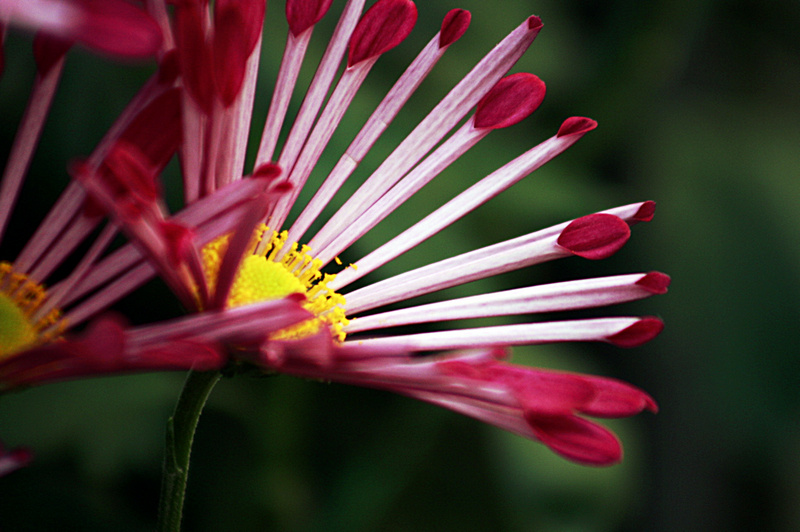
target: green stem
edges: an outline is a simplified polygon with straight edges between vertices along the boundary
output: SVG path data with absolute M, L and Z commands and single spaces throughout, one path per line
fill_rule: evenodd
M 200 415 L 211 391 L 221 376 L 220 371 L 200 372 L 191 371 L 188 375 L 174 412 L 167 424 L 165 454 L 162 475 L 161 495 L 157 530 L 161 532 L 179 532 L 181 528 L 181 521 L 192 446 L 195 432 Z

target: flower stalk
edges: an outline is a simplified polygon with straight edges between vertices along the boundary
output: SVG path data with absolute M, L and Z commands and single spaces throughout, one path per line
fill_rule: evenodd
M 193 441 L 197 425 L 202 411 L 211 392 L 221 376 L 220 371 L 211 371 L 203 372 L 191 371 L 188 375 L 173 414 L 167 421 L 165 453 L 162 474 L 161 492 L 157 531 L 162 532 L 180 532 Z

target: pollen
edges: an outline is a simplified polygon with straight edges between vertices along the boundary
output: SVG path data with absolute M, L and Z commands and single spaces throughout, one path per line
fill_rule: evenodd
M 287 230 L 279 233 L 262 224 L 254 232 L 253 238 L 236 274 L 226 305 L 231 308 L 258 302 L 282 298 L 295 293 L 300 293 L 306 296 L 304 307 L 317 317 L 273 334 L 273 339 L 295 339 L 309 336 L 319 331 L 321 327 L 328 327 L 337 341 L 343 341 L 345 337 L 344 328 L 348 322 L 345 309 L 345 297 L 326 287 L 336 276 L 320 272 L 323 263 L 312 256 L 307 245 L 300 246 L 295 242 L 287 247 Z M 224 234 L 202 248 L 202 257 L 204 272 L 210 290 L 214 291 L 220 266 L 231 236 Z
M 61 312 L 58 308 L 42 312 L 48 293 L 43 286 L 33 281 L 23 274 L 14 271 L 12 265 L 7 262 L 0 262 L 0 359 L 33 346 L 50 341 L 60 335 L 66 327 L 66 323 L 61 317 Z

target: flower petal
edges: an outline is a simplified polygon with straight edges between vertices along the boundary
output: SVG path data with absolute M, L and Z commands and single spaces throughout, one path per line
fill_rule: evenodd
M 351 67 L 363 61 L 382 54 L 397 46 L 406 38 L 413 28 L 417 19 L 417 8 L 411 0 L 378 0 L 365 14 L 356 27 L 351 38 L 348 59 L 348 67 Z
M 630 236 L 630 227 L 620 218 L 606 213 L 597 213 L 573 220 L 561 233 L 557 240 L 558 245 L 581 257 L 593 260 L 604 259 L 614 254 L 626 243 Z
M 576 416 L 542 416 L 530 413 L 525 417 L 538 439 L 557 453 L 571 460 L 588 465 L 594 465 L 603 466 L 618 463 L 622 458 L 622 447 L 616 436 L 609 430 L 595 423 Z

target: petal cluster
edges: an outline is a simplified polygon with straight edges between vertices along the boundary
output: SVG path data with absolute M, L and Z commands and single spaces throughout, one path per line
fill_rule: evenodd
M 297 82 L 316 24 L 330 12 L 331 1 L 286 1 L 287 39 L 251 172 L 245 169 L 257 82 L 265 8 L 264 0 L 182 0 L 169 9 L 159 0 L 138 6 L 97 8 L 91 0 L 37 0 L 24 9 L 15 1 L 0 16 L 111 52 L 113 38 L 98 32 L 102 47 L 82 34 L 81 25 L 108 15 L 107 31 L 131 20 L 128 55 L 155 54 L 160 66 L 91 155 L 71 166 L 74 181 L 13 268 L 41 282 L 107 217 L 109 222 L 73 275 L 55 285 L 44 307 L 63 307 L 70 324 L 83 322 L 157 274 L 194 315 L 174 322 L 132 329 L 116 318 L 102 318 L 79 336 L 35 346 L 0 363 L 0 381 L 8 388 L 92 374 L 185 368 L 214 369 L 234 360 L 274 371 L 389 390 L 439 405 L 541 442 L 572 461 L 600 465 L 618 462 L 623 453 L 615 435 L 588 417 L 622 417 L 657 408 L 647 393 L 613 379 L 541 370 L 507 362 L 507 347 L 555 342 L 592 341 L 633 348 L 650 340 L 664 328 L 659 318 L 638 316 L 532 321 L 531 315 L 625 303 L 666 292 L 670 277 L 655 271 L 534 286 L 387 310 L 381 308 L 480 279 L 562 258 L 605 259 L 620 250 L 631 236 L 631 225 L 652 219 L 655 203 L 647 201 L 604 210 L 369 283 L 365 277 L 443 230 L 558 156 L 598 125 L 587 117 L 567 117 L 554 135 L 529 149 L 347 266 L 337 258 L 487 136 L 529 118 L 545 100 L 546 84 L 532 72 L 509 73 L 542 29 L 540 17 L 528 17 L 479 61 L 371 173 L 358 166 L 451 46 L 463 38 L 471 22 L 469 11 L 454 9 L 385 96 L 331 168 L 320 168 L 320 160 L 375 63 L 410 36 L 419 12 L 411 0 L 378 0 L 364 12 L 365 0 L 348 0 L 305 94 L 297 94 Z M 307 268 L 331 270 L 324 281 L 346 318 L 335 335 L 324 329 L 288 340 L 280 331 L 309 319 L 316 289 L 274 300 L 233 307 L 228 300 L 240 269 L 251 255 L 283 265 L 301 278 Z M 0 198 L 12 207 L 43 118 L 21 127 L 21 148 L 12 155 Z M 39 84 L 31 105 L 46 110 L 63 64 L 64 48 L 42 47 Z M 184 209 L 169 213 L 158 181 L 164 166 L 176 156 L 182 169 Z M 262 223 L 291 244 L 264 255 L 251 235 Z M 203 246 L 225 238 L 212 283 L 204 271 Z M 507 316 L 507 324 L 450 329 L 443 323 Z M 45 3 L 84 14 L 55 23 L 46 21 Z M 120 230 L 131 242 L 110 253 L 106 247 Z M 349 179 L 360 174 L 357 190 L 343 199 L 339 192 Z M 399 326 L 429 324 L 429 332 L 405 333 Z M 314 192 L 307 204 L 297 204 L 305 187 Z M 294 97 L 300 105 L 292 121 L 286 120 Z

